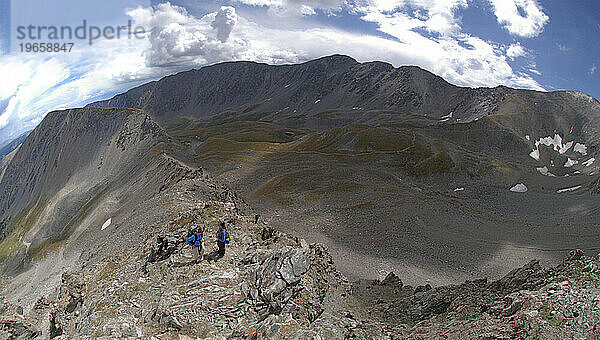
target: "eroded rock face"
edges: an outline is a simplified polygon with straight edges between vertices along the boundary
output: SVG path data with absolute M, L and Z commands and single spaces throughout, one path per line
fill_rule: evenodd
M 510 272 L 500 280 L 493 283 L 500 288 L 501 287 L 505 289 L 525 289 L 528 287 L 538 285 L 540 284 L 539 280 L 546 274 L 544 270 L 540 264 L 538 260 L 533 260 L 521 268 L 516 268 Z
M 76 325 L 76 318 L 80 314 L 79 310 L 83 304 L 86 290 L 86 285 L 84 280 L 84 276 L 80 273 L 75 273 L 67 272 L 62 275 L 62 283 L 59 289 L 59 295 L 57 301 L 51 307 L 49 313 L 49 325 L 48 334 L 51 339 L 62 335 L 69 336 L 73 336 Z M 36 304 L 37 309 L 43 309 L 50 306 L 45 299 L 40 299 Z
M 171 235 L 166 236 L 158 236 L 157 239 L 156 246 L 152 249 L 148 258 L 148 262 L 154 263 L 155 262 L 162 261 L 167 259 L 177 251 L 179 250 L 184 243 L 183 238 Z
M 296 296 L 298 292 L 304 288 L 300 283 L 302 276 L 309 270 L 309 265 L 305 251 L 301 250 L 293 249 L 288 251 L 278 252 L 272 255 L 264 261 L 257 269 L 250 272 L 246 281 L 248 288 L 248 292 L 247 297 L 259 306 L 258 311 L 266 318 L 269 314 L 280 313 L 291 299 Z
M 41 332 L 35 330 L 33 325 L 30 324 L 22 318 L 14 318 L 0 317 L 0 338 L 11 339 L 34 339 L 41 335 Z
M 391 272 L 378 284 L 385 286 L 395 286 L 400 288 L 404 285 L 400 279 L 395 273 Z
M 307 325 L 318 318 L 324 310 L 323 302 L 331 285 L 339 285 L 342 280 L 334 275 L 335 270 L 330 256 L 322 245 L 310 245 L 309 247 L 286 249 L 273 254 L 261 263 L 256 265 L 247 275 L 243 288 L 243 292 L 261 319 L 265 319 L 274 314 L 291 314 L 294 319 L 302 324 Z

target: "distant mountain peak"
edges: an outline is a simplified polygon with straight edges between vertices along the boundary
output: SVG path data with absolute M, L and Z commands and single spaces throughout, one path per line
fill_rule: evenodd
M 352 65 L 359 64 L 359 62 L 355 59 L 347 55 L 339 54 L 335 54 L 331 55 L 325 56 L 306 62 L 305 64 L 318 63 L 326 63 L 332 65 L 348 64 Z

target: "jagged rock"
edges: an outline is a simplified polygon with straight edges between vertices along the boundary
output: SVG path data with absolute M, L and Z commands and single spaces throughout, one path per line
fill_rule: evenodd
M 82 275 L 75 273 L 68 272 L 62 274 L 62 284 L 60 290 L 58 302 L 59 308 L 63 308 L 67 313 L 71 313 L 83 302 L 85 291 L 85 284 Z
M 403 285 L 403 283 L 400 279 L 395 273 L 391 272 L 390 271 L 387 275 L 379 284 L 385 286 L 391 286 L 400 287 L 400 289 Z
M 45 297 L 41 297 L 36 303 L 34 306 L 34 309 L 45 309 L 50 307 L 51 303 L 52 302 Z
M 248 285 L 249 284 L 251 292 L 257 291 L 259 300 L 260 300 L 269 306 L 269 313 L 278 313 L 282 310 L 284 305 L 304 287 L 297 285 L 308 269 L 307 259 L 305 253 L 297 249 L 293 249 L 276 253 L 264 261 L 257 270 L 250 273 Z M 251 294 L 251 298 L 256 294 Z
M 51 339 L 62 335 L 63 333 L 63 326 L 60 322 L 57 317 L 58 311 L 55 310 L 50 313 L 50 319 L 49 336 Z
M 522 298 L 513 296 L 507 296 L 506 300 L 506 304 L 509 306 L 502 311 L 502 315 L 506 317 L 512 316 L 514 314 L 519 310 L 520 310 L 523 305 L 524 301 Z
M 261 240 L 264 241 L 268 240 L 274 237 L 276 233 L 274 229 L 270 227 L 263 227 L 261 231 Z
M 40 336 L 41 332 L 34 330 L 32 325 L 27 323 L 23 318 L 0 317 L 0 338 L 11 339 L 34 339 Z
M 292 315 L 288 313 L 289 314 L 275 315 L 271 314 L 261 323 L 254 336 L 261 339 L 270 339 L 274 340 L 283 339 L 288 339 L 299 331 L 301 327 L 297 321 L 293 319 Z
M 184 242 L 182 239 L 174 236 L 158 236 L 157 239 L 156 246 L 152 249 L 150 254 L 148 257 L 148 262 L 153 263 L 160 261 L 166 260 L 173 254 L 179 250 L 179 248 Z
M 583 251 L 579 249 L 575 249 L 577 250 L 571 250 L 567 259 L 565 260 L 570 261 L 574 261 L 579 260 L 585 255 Z
M 428 291 L 432 289 L 431 285 L 427 284 L 425 285 L 421 285 L 416 287 L 415 290 L 415 294 L 422 292 L 424 292 Z
M 258 254 L 251 254 L 247 256 L 240 261 L 240 265 L 244 266 L 247 265 L 254 264 L 259 262 L 259 258 Z
M 6 302 L 2 301 L 3 303 L 0 304 L 0 315 L 23 315 L 23 308 L 20 306 L 16 306 L 12 304 L 4 303 Z
M 523 267 L 514 269 L 501 279 L 495 282 L 495 284 L 507 289 L 511 289 L 526 288 L 528 282 L 531 283 L 539 280 L 542 275 L 544 275 L 544 271 L 540 264 L 538 260 L 532 260 L 527 264 Z

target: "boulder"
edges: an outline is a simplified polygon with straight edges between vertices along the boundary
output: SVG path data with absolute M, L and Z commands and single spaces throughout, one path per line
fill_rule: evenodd
M 403 285 L 403 283 L 401 280 L 395 273 L 391 272 L 389 272 L 385 278 L 381 282 L 380 280 L 379 285 L 386 286 L 391 286 L 400 287 L 400 289 Z
M 156 246 L 152 249 L 150 254 L 148 257 L 148 262 L 153 263 L 165 260 L 169 258 L 173 254 L 178 251 L 179 247 L 185 242 L 182 239 L 175 236 L 169 236 L 158 236 Z
M 0 338 L 11 339 L 33 339 L 37 338 L 42 335 L 40 331 L 35 330 L 33 326 L 27 323 L 23 318 L 11 317 L 0 317 Z

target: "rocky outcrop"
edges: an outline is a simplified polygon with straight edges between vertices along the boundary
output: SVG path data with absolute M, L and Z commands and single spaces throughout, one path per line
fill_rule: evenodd
M 289 314 L 298 322 L 303 325 L 307 325 L 316 320 L 324 310 L 323 302 L 331 284 L 338 285 L 343 281 L 340 276 L 336 277 L 333 262 L 326 249 L 322 245 L 314 244 L 306 248 L 295 248 L 279 251 L 271 255 L 261 263 L 256 263 L 248 273 L 242 287 L 242 291 L 261 319 L 266 319 L 273 314 Z
M 67 272 L 62 275 L 62 283 L 59 289 L 58 299 L 52 305 L 49 314 L 49 327 L 48 334 L 51 339 L 61 336 L 72 337 L 76 328 L 76 319 L 81 312 L 77 310 L 83 305 L 86 290 L 86 286 L 82 275 L 78 273 L 71 273 Z M 48 305 L 43 299 L 36 304 L 36 309 L 42 309 Z
M 11 304 L 6 301 L 3 296 L 0 296 L 0 338 L 5 339 L 34 339 L 40 336 L 42 332 L 38 330 L 33 320 L 24 315 L 24 311 L 22 307 Z
M 22 318 L 14 317 L 0 317 L 0 337 L 8 339 L 35 339 L 41 335 L 41 332 L 35 330 L 35 326 L 29 323 Z
M 362 304 L 373 307 L 367 314 L 372 318 L 382 320 L 386 318 L 395 322 L 415 325 L 406 334 L 407 338 L 435 337 L 448 336 L 452 338 L 476 338 L 484 335 L 490 338 L 589 338 L 600 333 L 597 324 L 598 312 L 593 310 L 600 306 L 600 299 L 596 296 L 600 291 L 597 285 L 600 275 L 598 260 L 587 257 L 580 251 L 572 251 L 570 255 L 561 265 L 551 268 L 542 268 L 536 260 L 514 270 L 499 280 L 489 283 L 485 279 L 466 282 L 460 285 L 440 287 L 420 292 L 412 287 L 404 287 L 391 294 L 389 289 L 381 289 L 386 280 L 390 282 L 390 276 L 384 280 L 370 283 L 364 282 L 355 286 L 355 292 Z
M 180 237 L 170 235 L 168 236 L 158 236 L 156 242 L 157 242 L 155 247 L 153 247 L 147 259 L 148 262 L 152 263 L 165 260 L 167 259 L 177 251 L 180 249 L 184 242 Z

